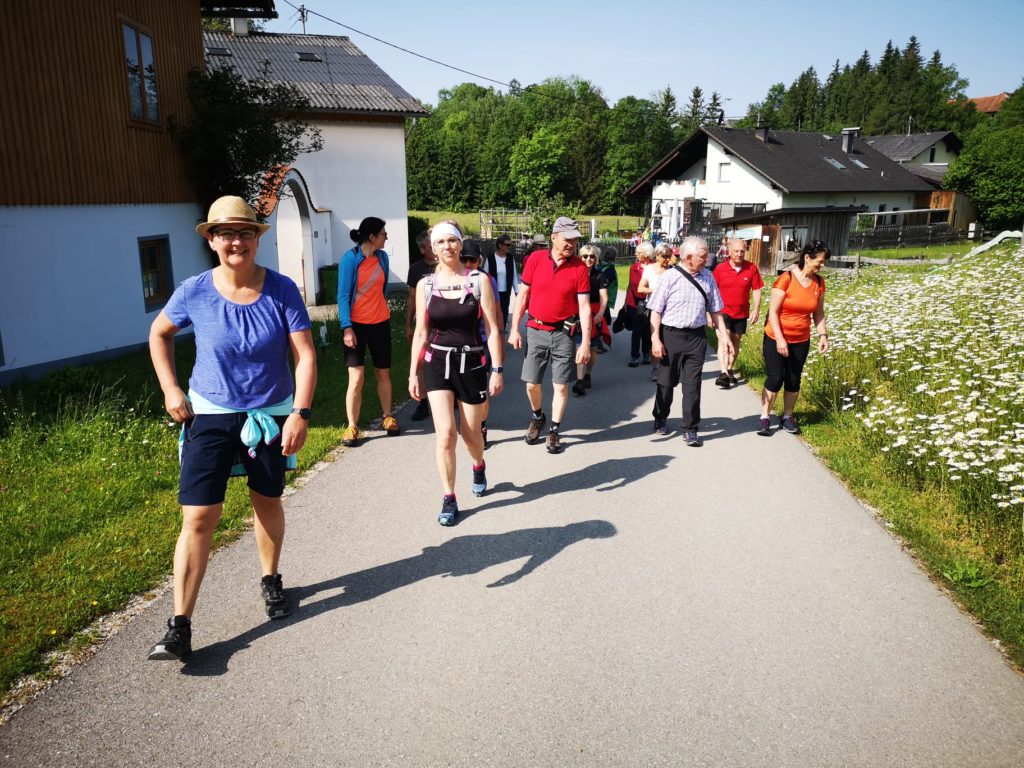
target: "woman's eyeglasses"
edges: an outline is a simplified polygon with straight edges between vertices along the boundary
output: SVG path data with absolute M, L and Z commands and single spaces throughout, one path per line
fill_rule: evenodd
M 237 239 L 245 241 L 255 239 L 258 234 L 256 229 L 247 228 L 238 230 L 228 229 L 218 229 L 212 234 L 218 239 L 223 242 L 232 242 Z

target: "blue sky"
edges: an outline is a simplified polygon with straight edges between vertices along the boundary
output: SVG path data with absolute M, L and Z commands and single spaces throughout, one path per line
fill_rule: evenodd
M 578 75 L 598 86 L 611 104 L 625 95 L 646 97 L 669 84 L 682 105 L 694 85 L 726 96 L 726 115 L 740 115 L 776 81 L 789 85 L 807 66 L 814 66 L 823 80 L 835 61 L 853 63 L 866 48 L 875 62 L 890 39 L 902 49 L 911 34 L 917 36 L 926 60 L 935 49 L 969 81 L 968 96 L 978 96 L 1016 90 L 1024 77 L 1024 0 L 930 0 L 923 2 L 864 0 L 850 3 L 795 0 L 711 2 L 647 0 L 638 3 L 585 0 L 490 2 L 388 0 L 380 3 L 306 0 L 306 8 L 389 42 L 452 65 L 505 83 L 515 77 L 523 86 L 549 77 Z M 312 34 L 347 35 L 404 88 L 424 102 L 435 104 L 438 90 L 466 81 L 491 84 L 415 57 L 310 14 L 306 28 Z M 301 32 L 295 11 L 285 0 L 276 0 L 280 18 L 266 26 L 272 32 Z

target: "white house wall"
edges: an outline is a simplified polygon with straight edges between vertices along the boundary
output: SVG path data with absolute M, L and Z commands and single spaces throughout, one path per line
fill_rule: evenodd
M 390 257 L 390 283 L 404 283 L 409 265 L 404 126 L 400 124 L 320 122 L 316 126 L 321 130 L 324 148 L 320 152 L 300 156 L 291 166 L 305 178 L 313 207 L 330 210 L 330 233 L 324 245 L 314 248 L 315 268 L 338 263 L 342 253 L 354 246 L 348 234 L 367 216 L 377 216 L 385 221 L 389 238 L 385 248 Z
M 147 341 L 149 327 L 160 308 L 147 312 L 145 308 L 139 254 L 139 238 L 168 236 L 173 285 L 210 267 L 208 244 L 193 231 L 200 214 L 195 204 L 174 205 L 11 207 L 0 208 L 0 327 L 5 363 L 0 369 L 0 381 L 16 378 L 26 368 L 141 345 Z
M 936 151 L 934 160 L 930 159 L 930 148 L 926 149 L 911 160 L 912 164 L 948 164 L 953 162 L 958 155 L 954 152 L 948 150 L 944 141 L 938 141 L 934 146 Z
M 770 182 L 735 155 L 727 154 L 721 144 L 709 138 L 706 161 L 707 171 L 706 200 L 713 203 L 763 203 L 769 211 L 782 205 L 782 192 L 771 188 Z M 720 166 L 724 163 L 730 163 L 728 181 L 719 181 Z
M 876 212 L 880 210 L 880 206 L 884 204 L 887 211 L 892 211 L 896 209 L 909 210 L 914 208 L 914 193 L 794 193 L 785 196 L 783 207 L 788 208 L 814 206 L 834 206 L 838 207 L 861 206 L 867 206 L 870 211 Z

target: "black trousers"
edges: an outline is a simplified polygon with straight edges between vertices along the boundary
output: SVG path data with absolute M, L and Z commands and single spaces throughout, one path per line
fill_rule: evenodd
M 506 325 L 510 320 L 509 311 L 510 307 L 511 291 L 505 291 L 503 292 L 499 292 L 499 303 L 503 318 Z
M 697 431 L 700 419 L 700 406 L 702 374 L 707 348 L 707 343 L 704 328 L 683 329 L 661 326 L 661 340 L 666 352 L 657 365 L 657 389 L 653 414 L 656 420 L 668 419 L 674 397 L 674 388 L 681 383 L 682 392 L 683 431 Z

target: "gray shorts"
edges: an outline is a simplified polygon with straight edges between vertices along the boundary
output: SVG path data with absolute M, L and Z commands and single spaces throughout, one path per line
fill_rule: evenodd
M 527 344 L 521 377 L 524 382 L 534 384 L 541 384 L 549 362 L 552 370 L 552 382 L 558 384 L 569 384 L 576 380 L 576 365 L 575 361 L 576 349 L 573 339 L 562 331 L 547 332 L 527 326 Z

